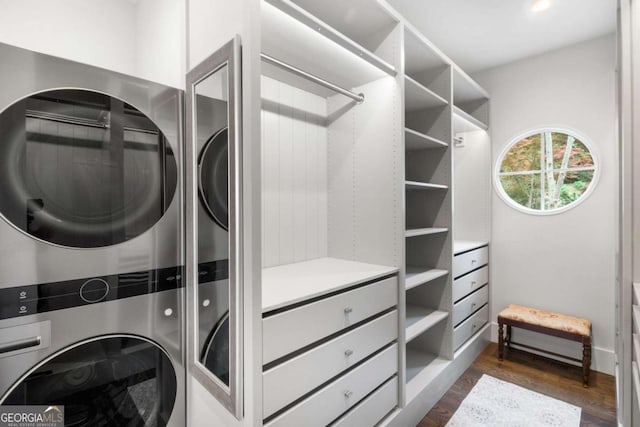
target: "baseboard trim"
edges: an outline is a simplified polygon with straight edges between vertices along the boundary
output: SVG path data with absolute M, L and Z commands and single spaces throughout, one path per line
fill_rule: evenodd
M 560 354 L 574 355 L 578 354 L 581 355 L 582 347 L 581 343 L 573 342 L 559 338 L 536 333 L 530 331 L 513 328 L 512 333 L 513 337 L 520 336 L 525 338 L 514 338 L 514 341 L 520 341 L 527 344 Z M 610 375 L 614 375 L 615 371 L 615 353 L 613 350 L 592 346 L 592 370 Z M 563 362 L 579 366 L 580 364 L 557 357 L 527 349 L 525 351 Z M 498 343 L 498 327 L 497 322 L 491 322 L 491 341 Z

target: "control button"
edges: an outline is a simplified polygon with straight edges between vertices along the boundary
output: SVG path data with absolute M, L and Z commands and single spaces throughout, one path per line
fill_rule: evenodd
M 164 310 L 164 315 L 167 317 L 169 317 L 173 314 L 173 310 L 170 308 L 168 308 Z
M 80 291 L 80 296 L 82 300 L 88 303 L 96 303 L 101 301 L 105 299 L 108 293 L 110 288 L 107 282 L 100 278 L 94 278 L 88 280 L 81 286 Z
M 0 306 L 6 306 L 11 305 L 22 304 L 25 302 L 34 300 L 38 298 L 37 286 L 25 286 L 10 288 L 0 289 Z

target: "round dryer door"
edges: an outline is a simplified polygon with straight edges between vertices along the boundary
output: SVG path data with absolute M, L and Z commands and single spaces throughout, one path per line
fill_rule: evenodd
M 0 114 L 0 214 L 16 228 L 36 239 L 62 246 L 81 248 L 104 247 L 127 241 L 147 231 L 162 217 L 172 200 L 177 186 L 177 162 L 168 141 L 157 126 L 144 114 L 133 106 L 107 95 L 86 90 L 69 89 L 41 92 L 16 102 Z
M 204 208 L 214 221 L 226 230 L 228 229 L 228 129 L 224 128 L 211 137 L 204 146 L 200 155 L 198 167 L 199 171 L 199 188 L 200 198 Z
M 159 427 L 166 426 L 171 415 L 176 398 L 177 384 L 175 372 L 166 353 L 152 342 L 131 336 L 110 336 L 82 343 L 60 353 L 34 369 L 16 385 L 1 403 L 5 405 L 64 405 L 65 427 L 98 427 L 117 426 L 140 427 L 146 426 Z

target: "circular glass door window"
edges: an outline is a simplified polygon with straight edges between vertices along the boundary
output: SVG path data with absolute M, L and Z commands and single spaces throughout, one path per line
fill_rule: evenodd
M 219 225 L 226 230 L 228 230 L 228 129 L 224 128 L 211 137 L 204 146 L 201 153 L 198 166 L 199 170 L 199 188 L 200 198 L 204 208 L 212 219 Z
M 157 126 L 144 114 L 134 107 L 118 99 L 96 92 L 72 89 L 41 92 L 17 102 L 0 113 L 0 213 L 13 226 L 39 240 L 62 246 L 82 248 L 103 247 L 125 242 L 147 231 L 163 216 L 172 200 L 177 186 L 177 161 L 168 141 Z
M 85 342 L 61 353 L 39 366 L 21 380 L 4 400 L 1 405 L 64 405 L 65 427 L 105 427 L 117 426 L 140 427 L 163 427 L 167 425 L 175 403 L 177 388 L 176 374 L 168 357 L 155 343 L 135 337 L 112 336 Z

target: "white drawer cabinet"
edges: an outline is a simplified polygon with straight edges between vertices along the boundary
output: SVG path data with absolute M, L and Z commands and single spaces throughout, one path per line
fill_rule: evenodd
M 481 268 L 457 279 L 453 283 L 453 301 L 457 301 L 488 283 L 488 267 L 485 266 Z
M 299 349 L 368 318 L 384 310 L 397 305 L 398 280 L 395 276 L 371 284 L 267 317 L 263 321 L 263 364 L 267 364 L 294 351 Z
M 321 389 L 267 423 L 266 427 L 323 427 L 335 420 L 383 383 L 398 372 L 398 351 L 397 344 L 394 344 L 364 363 Z M 286 383 L 281 385 L 282 389 L 286 387 Z
M 456 278 L 480 267 L 488 263 L 489 259 L 489 254 L 488 247 L 485 246 L 471 251 L 456 255 L 453 260 L 453 276 Z
M 263 418 L 268 417 L 352 366 L 363 360 L 376 351 L 397 339 L 398 325 L 398 317 L 397 310 L 393 311 L 295 357 L 268 370 L 263 373 Z
M 453 313 L 453 324 L 457 325 L 477 310 L 488 302 L 489 295 L 488 292 L 488 286 L 484 286 L 475 292 L 467 296 L 463 299 L 454 304 Z
M 395 376 L 377 390 L 370 396 L 365 399 L 337 421 L 330 427 L 371 427 L 377 424 L 390 412 L 398 405 L 398 378 Z
M 489 314 L 488 306 L 486 305 L 466 320 L 454 328 L 453 337 L 454 349 L 458 349 L 461 345 L 477 332 L 483 326 L 488 322 Z

